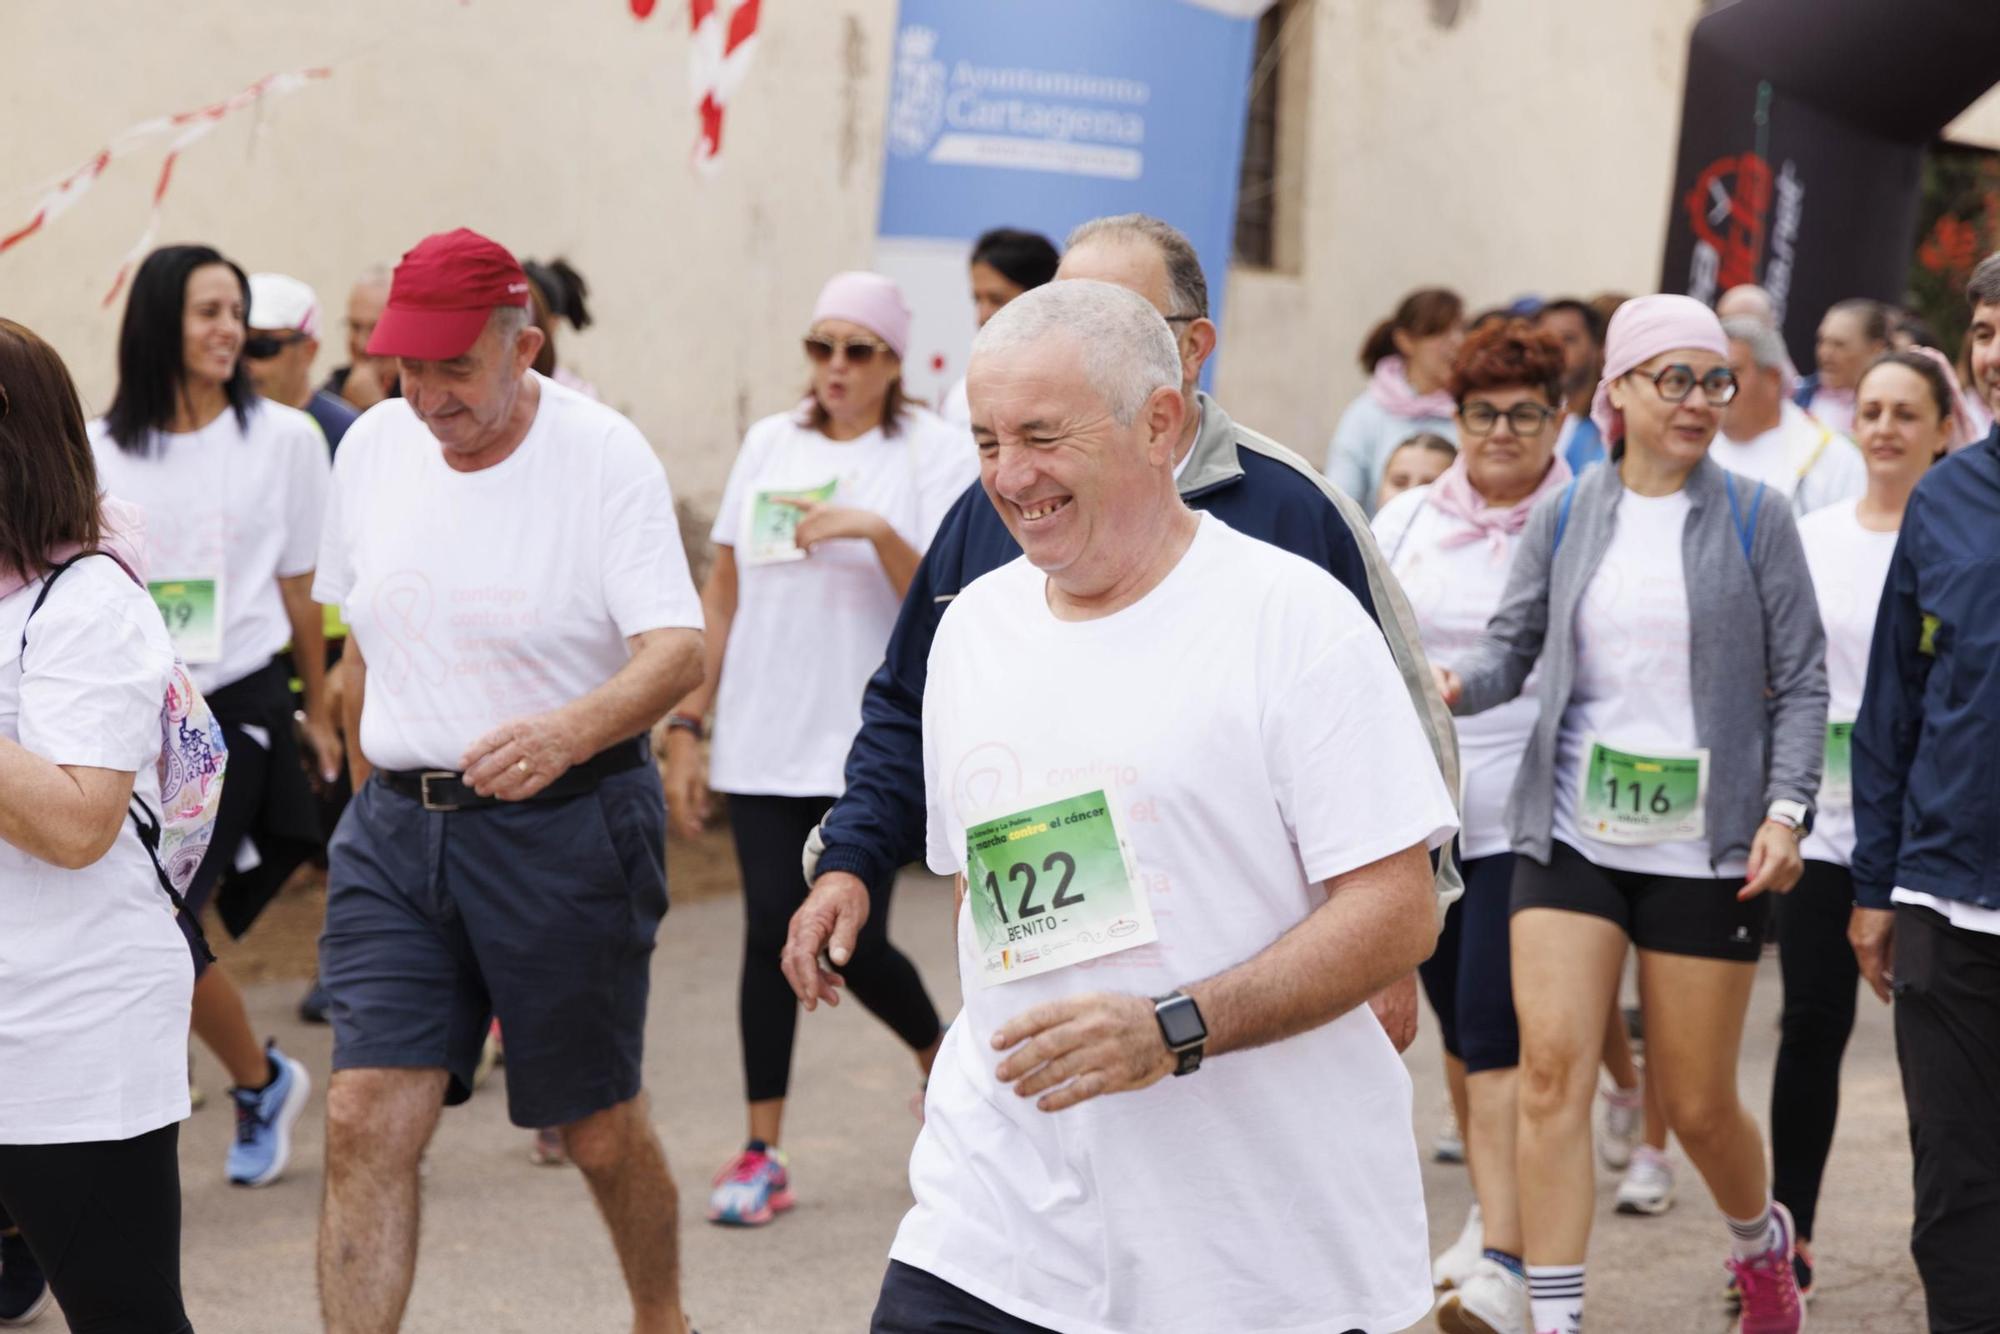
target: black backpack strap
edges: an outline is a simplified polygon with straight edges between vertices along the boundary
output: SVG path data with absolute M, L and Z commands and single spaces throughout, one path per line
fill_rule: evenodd
M 162 829 L 161 822 L 136 795 L 131 801 L 129 813 L 132 824 L 154 865 L 160 885 L 181 918 L 185 920 L 190 930 L 195 947 L 205 963 L 215 963 L 215 958 L 198 918 L 172 884 L 158 853 Z
M 24 623 L 21 640 L 21 653 L 25 653 L 27 645 L 27 630 L 28 624 L 44 605 L 57 578 L 63 573 L 82 560 L 92 555 L 101 554 L 96 552 L 84 552 L 70 558 L 52 567 L 43 578 L 42 586 Z

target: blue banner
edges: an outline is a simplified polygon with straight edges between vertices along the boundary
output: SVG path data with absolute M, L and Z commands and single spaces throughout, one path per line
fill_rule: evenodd
M 1230 255 L 1256 22 L 1194 0 L 902 0 L 884 141 L 886 159 L 878 227 L 878 267 L 903 283 L 916 317 L 905 377 L 914 393 L 933 400 L 961 375 L 974 326 L 965 268 L 972 240 L 991 227 L 1010 226 L 1042 232 L 1058 245 L 1074 226 L 1093 217 L 1130 212 L 1153 213 L 1181 229 L 1194 242 L 1210 284 L 1211 313 L 1218 319 Z

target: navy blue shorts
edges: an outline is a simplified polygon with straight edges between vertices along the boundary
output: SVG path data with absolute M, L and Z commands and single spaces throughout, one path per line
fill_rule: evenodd
M 1439 1022 L 1444 1050 L 1463 1061 L 1468 1074 L 1515 1068 L 1519 1062 L 1519 1034 L 1512 993 L 1509 918 L 1515 854 L 1505 852 L 1461 862 L 1465 893 L 1451 906 L 1433 955 L 1419 967 L 1420 979 Z
M 651 954 L 668 903 L 664 861 L 665 807 L 658 771 L 647 765 L 613 775 L 586 796 L 451 812 L 426 812 L 419 803 L 370 780 L 349 804 L 330 845 L 326 923 L 320 943 L 320 969 L 335 1035 L 333 1068 L 443 1068 L 450 1076 L 446 1103 L 464 1102 L 492 1016 L 502 1025 L 510 1120 L 522 1127 L 562 1126 L 629 1100 L 639 1093 Z
M 1004 1312 L 921 1269 L 891 1259 L 870 1326 L 870 1334 L 1053 1334 L 1053 1332 Z M 1346 1334 L 1363 1334 L 1356 1329 Z

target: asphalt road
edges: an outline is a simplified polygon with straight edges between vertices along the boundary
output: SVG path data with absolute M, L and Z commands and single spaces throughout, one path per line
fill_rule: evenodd
M 761 1231 L 723 1230 L 700 1221 L 709 1178 L 740 1143 L 743 1131 L 734 1014 L 741 901 L 722 897 L 673 909 L 656 960 L 647 1068 L 655 1115 L 683 1191 L 683 1243 L 689 1311 L 705 1334 L 865 1331 L 892 1234 L 908 1202 L 904 1168 L 917 1126 L 908 1109 L 915 1067 L 895 1039 L 854 1004 L 802 1018 L 787 1139 L 800 1207 Z M 418 1334 L 535 1334 L 626 1330 L 630 1319 L 616 1263 L 583 1183 L 574 1171 L 530 1165 L 527 1133 L 508 1124 L 499 1074 L 467 1106 L 447 1111 L 429 1157 L 419 1275 L 405 1328 Z M 318 1329 L 313 1262 L 329 1032 L 296 1021 L 297 982 L 269 982 L 247 988 L 255 1022 L 311 1067 L 316 1085 L 287 1179 L 258 1192 L 229 1187 L 221 1168 L 231 1129 L 218 1067 L 201 1051 L 195 1069 L 211 1100 L 184 1128 L 185 1283 L 190 1313 L 200 1334 L 267 1334 Z M 1923 1303 L 1907 1248 L 1911 1195 L 1905 1125 L 1887 1013 L 1867 997 L 1848 1059 L 1842 1117 L 1818 1228 L 1822 1286 L 1809 1321 L 1814 1334 L 1921 1334 Z M 1610 1209 L 1615 1180 L 1604 1173 L 1588 1282 L 1591 1330 L 1643 1334 L 1728 1330 L 1720 1299 L 1726 1234 L 1700 1183 L 1683 1164 L 1680 1206 L 1661 1219 L 1618 1218 Z M 939 881 L 911 876 L 898 892 L 894 936 L 924 969 L 946 1014 L 957 1007 L 948 936 L 948 895 Z M 1777 974 L 1768 958 L 1760 972 L 1743 1065 L 1743 1088 L 1760 1117 L 1766 1109 L 1776 1032 Z M 1429 1019 L 1409 1061 L 1417 1084 L 1415 1133 L 1425 1146 L 1445 1112 L 1434 1028 Z M 1440 1247 L 1457 1234 L 1470 1198 L 1462 1169 L 1426 1164 L 1433 1238 Z

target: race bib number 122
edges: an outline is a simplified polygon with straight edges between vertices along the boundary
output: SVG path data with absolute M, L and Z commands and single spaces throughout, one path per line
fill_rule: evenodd
M 1149 904 L 1135 874 L 1107 794 L 1097 790 L 987 820 L 967 829 L 967 893 L 978 952 L 980 983 L 990 987 L 1131 948 L 1157 939 Z

